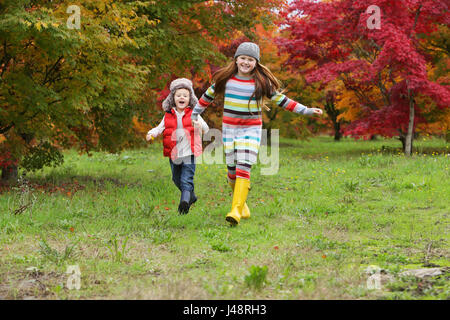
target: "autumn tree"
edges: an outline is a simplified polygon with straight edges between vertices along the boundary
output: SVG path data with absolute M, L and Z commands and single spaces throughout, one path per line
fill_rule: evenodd
M 137 4 L 132 2 L 94 1 L 78 1 L 82 16 L 80 28 L 69 29 L 67 9 L 71 3 L 67 1 L 53 1 L 7 0 L 0 4 L 0 41 L 2 48 L 0 55 L 0 132 L 6 139 L 0 147 L 3 155 L 7 155 L 8 161 L 2 164 L 2 180 L 16 179 L 17 175 L 17 163 L 30 170 L 37 169 L 45 165 L 58 165 L 63 161 L 58 145 L 63 146 L 69 144 L 69 138 L 83 150 L 102 149 L 113 151 L 120 149 L 129 136 L 131 116 L 135 110 L 128 108 L 130 102 L 139 91 L 148 73 L 148 67 L 135 65 L 127 56 L 127 47 L 135 45 L 134 40 L 128 36 L 129 31 L 143 25 L 149 28 L 158 22 L 142 17 L 136 18 Z
M 194 45 L 192 49 L 185 50 L 189 53 L 194 53 L 198 56 L 186 57 L 178 67 L 165 68 L 167 72 L 161 79 L 165 80 L 165 85 L 162 89 L 155 88 L 157 92 L 156 104 L 152 105 L 151 114 L 156 116 L 156 122 L 160 120 L 162 116 L 161 103 L 169 92 L 168 88 L 172 80 L 178 77 L 183 76 L 193 80 L 194 90 L 197 95 L 201 96 L 211 84 L 213 73 L 233 59 L 235 51 L 239 44 L 244 41 L 253 41 L 259 43 L 263 40 L 260 31 L 266 28 L 274 28 L 274 21 L 277 17 L 276 9 L 281 8 L 285 2 L 284 0 L 235 0 L 233 1 L 208 1 L 193 5 L 192 10 L 180 12 L 180 18 L 165 26 L 181 35 L 180 39 L 187 37 L 193 40 L 180 40 L 184 43 L 190 42 Z M 214 101 L 213 106 L 207 109 L 204 117 L 210 126 L 219 128 L 222 114 L 219 101 Z M 276 47 L 274 51 L 268 51 L 272 55 L 277 55 Z M 204 49 L 209 55 L 199 55 Z M 266 52 L 262 52 L 263 60 L 267 57 Z
M 137 51 L 136 55 L 143 58 L 139 62 L 152 68 L 148 83 L 138 103 L 147 106 L 148 113 L 135 119 L 137 132 L 142 138 L 149 128 L 158 124 L 163 115 L 161 103 L 169 92 L 168 88 L 172 80 L 179 77 L 192 78 L 195 92 L 199 96 L 206 90 L 211 83 L 212 74 L 220 67 L 226 64 L 230 56 L 229 51 L 239 39 L 257 39 L 255 26 L 259 24 L 268 25 L 272 23 L 274 14 L 273 9 L 279 7 L 281 0 L 230 0 L 226 1 L 195 1 L 190 4 L 184 1 L 184 7 L 173 7 L 173 1 L 159 1 L 157 5 L 169 10 L 149 13 L 153 18 L 157 18 L 161 22 L 153 28 L 153 40 L 149 44 L 149 48 Z M 208 108 L 205 118 L 211 126 L 218 127 L 220 123 L 220 109 L 214 108 Z
M 97 150 L 116 152 L 142 142 L 143 138 L 136 135 L 136 120 L 147 121 L 154 119 L 155 112 L 150 112 L 159 92 L 173 74 L 181 77 L 191 68 L 199 70 L 210 61 L 218 63 L 224 57 L 217 49 L 214 40 L 227 38 L 237 29 L 253 25 L 254 12 L 258 9 L 258 1 L 229 0 L 222 1 L 177 0 L 145 1 L 79 0 L 76 4 L 80 11 L 79 28 L 69 28 L 68 20 L 74 12 L 66 12 L 73 1 L 5 0 L 0 3 L 0 134 L 0 166 L 3 180 L 16 179 L 18 166 L 31 170 L 62 163 L 62 148 L 75 146 L 82 152 Z M 273 1 L 265 0 L 261 10 L 269 10 Z
M 416 102 L 422 97 L 428 97 L 436 108 L 442 112 L 450 105 L 450 92 L 448 86 L 429 77 L 427 73 L 427 64 L 432 62 L 422 47 L 425 38 L 434 32 L 441 26 L 449 26 L 448 2 L 435 0 L 420 1 L 408 0 L 388 1 L 384 0 L 368 1 L 339 0 L 322 2 L 302 0 L 294 0 L 284 15 L 283 25 L 289 33 L 289 38 L 280 40 L 285 43 L 284 48 L 289 55 L 289 63 L 295 67 L 300 67 L 310 59 L 318 63 L 308 71 L 308 80 L 326 83 L 337 79 L 343 82 L 346 90 L 354 91 L 361 108 L 360 117 L 347 127 L 345 133 L 357 137 L 379 134 L 385 136 L 398 136 L 402 142 L 405 154 L 411 155 L 414 127 L 426 120 L 422 115 L 422 107 Z M 368 10 L 370 6 L 373 10 L 380 9 L 380 27 L 371 22 L 376 18 L 376 12 Z M 376 96 L 368 95 L 375 90 Z

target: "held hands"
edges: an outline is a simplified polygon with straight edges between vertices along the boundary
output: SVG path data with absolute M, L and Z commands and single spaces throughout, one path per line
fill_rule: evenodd
M 195 129 L 196 128 L 198 130 L 199 134 L 202 134 L 202 130 L 201 125 L 199 121 L 200 120 L 192 120 L 192 123 Z

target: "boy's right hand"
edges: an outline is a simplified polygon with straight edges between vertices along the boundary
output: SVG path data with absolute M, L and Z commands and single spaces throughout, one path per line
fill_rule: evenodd
M 154 138 L 149 132 L 146 137 L 146 139 L 147 141 L 154 140 Z

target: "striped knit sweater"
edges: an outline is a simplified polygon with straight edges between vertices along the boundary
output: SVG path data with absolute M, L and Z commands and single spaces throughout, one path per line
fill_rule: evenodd
M 227 81 L 225 91 L 224 101 L 223 124 L 236 127 L 245 127 L 262 126 L 262 120 L 261 111 L 258 107 L 254 96 L 249 104 L 248 102 L 255 89 L 255 83 L 253 79 L 249 77 L 243 77 L 236 75 Z M 313 108 L 308 108 L 301 104 L 290 99 L 282 93 L 274 92 L 270 99 L 279 106 L 290 111 L 301 114 L 313 114 Z M 215 95 L 213 83 L 202 96 L 199 100 L 192 113 L 191 118 L 196 121 L 198 116 L 207 108 L 214 99 Z

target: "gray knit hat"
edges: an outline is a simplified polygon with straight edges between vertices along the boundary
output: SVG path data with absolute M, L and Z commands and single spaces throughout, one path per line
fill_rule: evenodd
M 239 46 L 236 51 L 234 56 L 235 58 L 241 55 L 246 55 L 255 58 L 259 63 L 260 59 L 260 49 L 258 45 L 254 43 L 250 42 L 244 42 L 239 45 Z
M 173 80 L 170 85 L 170 92 L 166 99 L 163 101 L 162 106 L 164 111 L 170 111 L 174 106 L 175 108 L 174 94 L 176 90 L 181 89 L 186 89 L 190 91 L 190 98 L 189 105 L 192 109 L 197 104 L 198 100 L 194 93 L 193 86 L 191 80 L 184 78 L 179 78 L 174 80 Z

